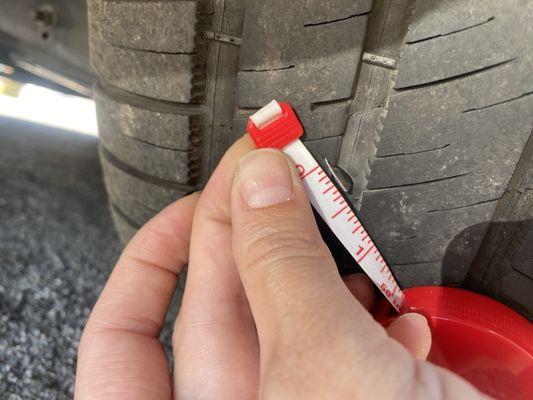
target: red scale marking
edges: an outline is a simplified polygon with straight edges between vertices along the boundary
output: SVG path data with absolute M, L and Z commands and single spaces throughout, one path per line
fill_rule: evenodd
M 302 181 L 304 179 L 320 167 L 318 164 L 317 166 L 316 166 L 309 171 L 303 175 L 301 177 Z
M 368 238 L 368 234 L 365 233 L 361 239 L 363 241 L 364 241 Z
M 340 209 L 334 214 L 331 217 L 331 219 L 334 219 L 335 218 L 340 214 L 347 208 L 348 208 L 348 205 L 346 205 Z
M 323 176 L 319 179 L 319 182 L 321 182 L 326 179 L 327 179 L 327 176 L 325 175 Z
M 326 194 L 328 192 L 335 187 L 333 186 L 335 185 L 332 185 L 327 188 L 326 189 L 326 190 L 322 192 L 322 194 Z
M 355 219 L 355 215 L 353 213 L 348 220 L 349 221 L 351 221 L 354 217 Z
M 367 255 L 375 246 L 373 244 L 357 261 L 357 263 L 360 263 Z
M 338 196 L 333 199 L 334 202 L 335 200 L 335 203 L 338 199 L 342 198 L 342 195 L 339 194 Z M 334 192 L 333 194 L 335 194 Z

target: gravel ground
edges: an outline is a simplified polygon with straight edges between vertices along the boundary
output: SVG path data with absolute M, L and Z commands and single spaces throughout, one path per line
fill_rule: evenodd
M 97 155 L 97 139 L 76 134 L 4 118 L 0 118 L 0 399 L 72 399 L 77 345 L 87 317 L 117 258 L 122 247 L 114 230 L 109 213 Z M 163 340 L 167 342 L 171 333 L 166 328 Z

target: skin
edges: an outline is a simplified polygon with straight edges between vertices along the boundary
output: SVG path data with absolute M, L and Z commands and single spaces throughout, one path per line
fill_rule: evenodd
M 294 399 L 372 399 L 483 398 L 482 394 L 461 378 L 424 361 L 431 345 L 430 331 L 424 317 L 406 313 L 385 330 L 367 312 L 374 304 L 374 292 L 368 279 L 359 273 L 341 279 L 328 249 L 321 239 L 302 185 L 290 160 L 277 150 L 254 150 L 250 139 L 245 136 L 228 151 L 201 194 L 193 194 L 172 204 L 146 224 L 127 245 L 92 312 L 82 337 L 79 349 L 75 395 L 76 399 Z M 189 266 L 182 307 L 174 327 L 173 344 L 175 363 L 172 378 L 158 337 L 181 271 L 187 262 Z

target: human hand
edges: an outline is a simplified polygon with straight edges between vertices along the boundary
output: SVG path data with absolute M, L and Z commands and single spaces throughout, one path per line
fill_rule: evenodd
M 327 248 L 321 239 L 302 185 L 291 162 L 278 150 L 254 150 L 250 140 L 244 137 L 228 151 L 201 194 L 194 194 L 169 206 L 142 228 L 126 247 L 89 319 L 80 344 L 75 399 L 182 399 L 315 398 L 319 399 L 388 398 L 481 398 L 481 394 L 461 378 L 423 361 L 428 353 L 431 339 L 425 318 L 415 314 L 407 314 L 399 318 L 385 331 L 366 310 L 374 304 L 373 290 L 367 278 L 359 274 L 342 279 Z M 175 365 L 173 383 L 170 378 L 167 363 L 158 336 L 181 270 L 187 261 L 189 268 L 182 307 L 176 321 L 173 342 Z

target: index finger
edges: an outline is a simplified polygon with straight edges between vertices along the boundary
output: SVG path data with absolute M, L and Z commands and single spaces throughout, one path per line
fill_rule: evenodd
M 125 249 L 92 312 L 84 332 L 79 348 L 76 384 L 76 399 L 115 399 L 119 398 L 138 399 L 156 399 L 171 398 L 170 376 L 164 352 L 158 338 L 168 307 L 177 285 L 178 276 L 188 259 L 190 233 L 194 208 L 198 198 L 197 193 L 177 201 L 168 207 L 141 228 Z

